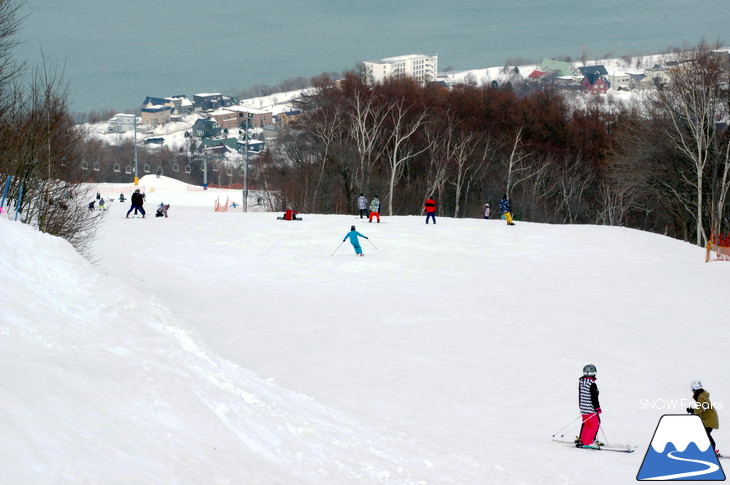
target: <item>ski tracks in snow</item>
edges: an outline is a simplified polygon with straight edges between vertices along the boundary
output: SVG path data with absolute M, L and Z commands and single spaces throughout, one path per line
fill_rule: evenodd
M 382 482 L 407 484 L 424 483 L 478 483 L 488 476 L 499 475 L 501 468 L 497 466 L 485 466 L 467 456 L 453 454 L 430 443 L 419 442 L 403 434 L 384 429 L 371 429 L 342 413 L 316 402 L 310 397 L 281 387 L 271 380 L 265 380 L 250 371 L 214 355 L 197 344 L 192 333 L 171 321 L 168 313 L 161 328 L 176 339 L 187 355 L 191 368 L 207 385 L 195 391 L 198 397 L 237 438 L 245 448 L 287 471 L 287 475 L 293 476 L 319 483 L 324 479 L 331 483 L 343 483 L 355 480 L 364 480 L 370 483 Z M 337 470 L 339 475 L 333 476 L 333 470 Z

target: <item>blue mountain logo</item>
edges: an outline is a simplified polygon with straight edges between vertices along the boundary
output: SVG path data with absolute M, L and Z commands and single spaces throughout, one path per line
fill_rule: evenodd
M 672 480 L 691 480 L 724 481 L 726 477 L 708 438 L 701 420 L 697 415 L 664 415 L 660 419 L 637 476 L 637 480 L 667 481 Z

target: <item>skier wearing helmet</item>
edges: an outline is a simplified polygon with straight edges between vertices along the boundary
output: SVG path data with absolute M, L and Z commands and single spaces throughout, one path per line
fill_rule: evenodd
M 579 379 L 579 407 L 582 418 L 582 424 L 579 439 L 575 446 L 580 447 L 588 447 L 595 448 L 603 444 L 595 440 L 600 426 L 600 419 L 601 409 L 598 397 L 599 393 L 596 383 L 596 367 L 592 364 L 584 365 L 583 374 Z
M 367 237 L 357 231 L 355 226 L 353 225 L 350 232 L 343 238 L 343 242 L 349 237 L 351 243 L 355 251 L 358 256 L 363 256 L 363 252 L 361 247 L 359 243 L 358 236 L 367 239 L 369 238 Z
M 701 419 L 704 426 L 711 445 L 716 454 L 718 453 L 715 442 L 711 435 L 712 429 L 719 429 L 719 421 L 717 412 L 710 399 L 709 393 L 705 390 L 702 382 L 698 380 L 693 380 L 690 387 L 693 393 L 693 397 L 695 404 L 687 409 L 688 414 L 697 414 Z

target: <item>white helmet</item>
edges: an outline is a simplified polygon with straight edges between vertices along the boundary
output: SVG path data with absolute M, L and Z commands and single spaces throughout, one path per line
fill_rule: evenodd
M 704 388 L 703 383 L 699 380 L 693 380 L 691 383 L 691 390 L 694 391 L 699 390 L 697 389 L 702 389 Z

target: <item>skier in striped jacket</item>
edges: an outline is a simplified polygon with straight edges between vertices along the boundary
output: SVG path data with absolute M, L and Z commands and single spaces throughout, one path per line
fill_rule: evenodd
M 582 423 L 579 440 L 576 444 L 577 447 L 594 447 L 600 445 L 596 440 L 597 434 L 600 427 L 600 419 L 601 409 L 598 396 L 599 392 L 596 383 L 596 366 L 589 364 L 584 366 L 583 371 L 583 375 L 579 380 L 579 409 L 582 416 Z

